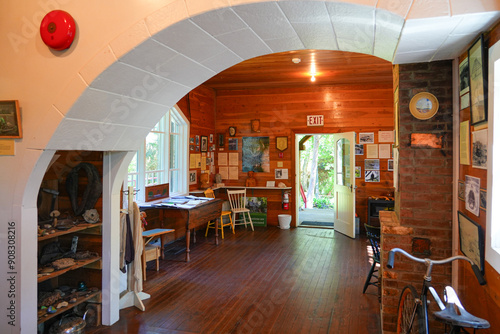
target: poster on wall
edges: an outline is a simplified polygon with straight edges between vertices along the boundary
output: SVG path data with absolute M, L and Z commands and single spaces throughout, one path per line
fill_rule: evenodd
M 460 151 L 460 164 L 465 165 L 470 165 L 470 145 L 469 122 L 468 120 L 460 123 L 460 143 L 459 147 Z
M 480 195 L 480 178 L 475 177 L 466 175 L 465 186 L 465 205 L 466 209 L 475 215 L 479 217 Z
M 247 201 L 246 206 L 250 211 L 250 215 L 254 226 L 267 226 L 267 197 L 247 197 Z
M 242 148 L 242 171 L 245 172 L 251 171 L 258 172 L 270 172 L 269 145 L 269 137 L 243 137 L 242 140 L 243 143 Z
M 487 169 L 487 146 L 488 132 L 487 128 L 482 130 L 472 132 L 472 167 L 477 168 L 483 169 Z

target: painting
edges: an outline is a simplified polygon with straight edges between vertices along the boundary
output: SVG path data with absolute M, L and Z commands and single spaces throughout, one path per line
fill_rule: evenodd
M 469 64 L 468 57 L 467 57 L 460 63 L 459 67 L 460 87 L 460 97 L 468 92 L 469 92 Z
M 371 133 L 360 133 L 359 138 L 359 144 L 373 144 L 374 142 L 374 134 L 373 132 Z
M 380 168 L 380 160 L 378 159 L 365 159 L 365 170 L 379 170 Z
M 365 182 L 380 182 L 380 172 L 377 170 L 365 170 Z
M 487 120 L 487 76 L 484 46 L 483 38 L 482 34 L 468 50 L 470 90 L 470 100 L 471 124 L 474 125 Z
M 464 201 L 465 201 L 465 185 L 464 181 L 459 180 L 458 183 L 458 199 Z
M 197 175 L 196 170 L 190 170 L 189 173 L 189 185 L 192 185 L 197 183 Z
M 17 100 L 12 100 L 10 101 L 0 101 L 0 139 L 18 138 L 22 138 L 21 116 L 20 115 L 19 105 Z
M 459 234 L 460 238 L 460 249 L 463 254 L 468 257 L 478 266 L 480 270 L 484 273 L 484 238 L 483 231 L 480 225 L 476 223 L 462 213 L 458 211 Z
M 200 149 L 201 147 L 201 152 L 207 152 L 208 150 L 208 140 L 207 136 L 201 136 L 201 144 Z
M 238 150 L 238 139 L 236 138 L 229 138 L 228 141 L 228 149 L 233 151 Z
M 224 134 L 220 133 L 218 135 L 218 145 L 220 148 L 224 148 Z
M 465 208 L 472 213 L 477 216 L 479 216 L 479 212 L 480 190 L 480 178 L 475 177 L 466 175 L 465 186 L 465 194 L 464 192 L 465 200 Z
M 245 172 L 251 171 L 258 172 L 270 172 L 269 145 L 269 137 L 242 137 L 242 171 Z
M 472 132 L 472 167 L 477 168 L 483 169 L 487 169 L 487 146 L 488 132 L 487 128 L 482 130 Z
M 364 145 L 362 144 L 355 144 L 355 155 L 364 155 Z
M 361 178 L 361 166 L 355 166 L 355 178 Z

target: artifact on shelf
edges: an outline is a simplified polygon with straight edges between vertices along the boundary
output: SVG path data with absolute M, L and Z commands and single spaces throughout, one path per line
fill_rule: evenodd
M 57 270 L 59 270 L 73 266 L 75 263 L 74 259 L 70 258 L 62 258 L 52 262 L 52 266 Z
M 83 215 L 84 220 L 88 223 L 97 223 L 99 220 L 99 214 L 96 209 L 89 209 L 88 211 L 87 209 Z
M 58 222 L 57 218 L 60 216 L 60 212 L 58 210 L 54 210 L 50 212 L 50 216 L 52 219 L 52 226 L 55 227 L 56 227 Z

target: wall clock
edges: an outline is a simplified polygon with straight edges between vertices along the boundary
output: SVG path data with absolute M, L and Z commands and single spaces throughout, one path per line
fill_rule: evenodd
M 409 105 L 410 111 L 413 116 L 418 119 L 424 120 L 432 118 L 437 112 L 439 105 L 437 98 L 433 94 L 426 92 L 422 92 L 415 95 L 411 100 Z

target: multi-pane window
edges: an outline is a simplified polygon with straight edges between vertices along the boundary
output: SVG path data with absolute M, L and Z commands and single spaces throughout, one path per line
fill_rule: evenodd
M 128 186 L 132 186 L 140 191 L 136 196 L 136 200 L 144 200 L 144 191 L 145 187 L 159 184 L 169 183 L 170 195 L 187 193 L 188 189 L 187 176 L 187 156 L 188 134 L 188 125 L 182 114 L 172 107 L 166 114 L 155 126 L 147 136 L 142 146 L 131 161 L 128 170 Z

